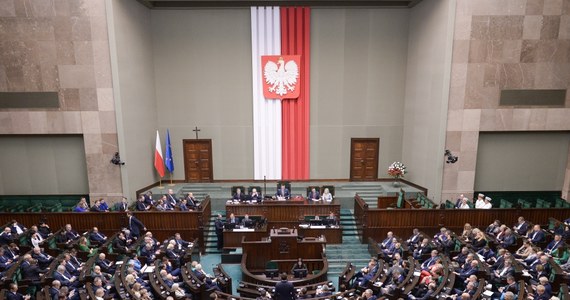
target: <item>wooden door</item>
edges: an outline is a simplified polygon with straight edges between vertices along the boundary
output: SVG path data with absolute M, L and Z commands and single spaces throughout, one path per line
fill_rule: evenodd
M 376 180 L 378 177 L 378 166 L 379 144 L 379 138 L 351 138 L 351 152 L 350 175 L 350 180 L 358 181 L 361 180 Z
M 185 178 L 186 182 L 213 182 L 212 146 L 211 139 L 194 139 L 196 140 L 185 139 L 183 142 L 184 156 Z

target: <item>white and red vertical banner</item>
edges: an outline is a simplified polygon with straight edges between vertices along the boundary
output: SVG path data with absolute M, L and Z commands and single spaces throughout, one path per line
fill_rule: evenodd
M 262 179 L 265 175 L 269 179 L 309 179 L 309 161 L 310 145 L 309 141 L 310 95 L 309 83 L 310 77 L 310 8 L 304 7 L 253 7 L 251 11 L 252 23 L 252 54 L 254 137 L 254 179 Z

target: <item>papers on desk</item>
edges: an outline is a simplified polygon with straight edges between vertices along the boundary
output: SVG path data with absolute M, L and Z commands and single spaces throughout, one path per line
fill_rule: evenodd
M 309 227 L 312 229 L 324 229 L 327 227 L 324 225 L 313 225 Z
M 487 297 L 491 297 L 493 294 L 493 292 L 489 290 L 487 290 L 483 292 L 483 295 Z
M 123 264 L 123 261 L 116 261 L 115 264 L 116 265 L 118 266 Z
M 150 266 L 145 264 L 141 269 L 141 272 L 144 273 L 151 273 L 153 272 L 155 267 L 153 266 L 155 265 L 150 265 Z
M 233 232 L 251 232 L 256 231 L 252 228 L 237 228 L 233 229 Z
M 417 271 L 416 270 L 413 274 L 415 277 L 416 275 L 416 277 L 421 275 L 421 272 Z
M 531 277 L 531 274 L 525 269 L 523 269 L 522 272 L 523 274 L 522 275 L 526 277 Z
M 484 255 L 483 257 L 481 254 L 477 254 L 479 258 L 480 261 L 483 262 L 485 261 Z

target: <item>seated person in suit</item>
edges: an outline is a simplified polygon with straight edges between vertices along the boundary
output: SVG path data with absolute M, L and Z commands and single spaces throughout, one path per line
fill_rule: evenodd
M 9 226 L 7 226 L 3 229 L 5 230 L 0 234 L 0 245 L 7 245 L 11 243 L 15 240 L 15 236 L 12 232 Z
M 187 202 L 187 206 L 191 209 L 196 209 L 199 205 L 199 204 L 198 200 L 194 197 L 192 192 L 188 192 L 186 198 L 185 198 Z
M 15 283 L 11 283 L 9 287 L 9 291 L 7 291 L 5 295 L 5 299 L 10 300 L 26 300 L 30 299 L 31 296 L 29 295 L 23 295 L 18 292 L 18 285 Z
M 134 208 L 138 211 L 147 211 L 151 208 L 151 204 L 147 204 L 145 201 L 145 197 L 146 196 L 142 195 L 137 199 L 136 207 Z
M 325 188 L 321 197 L 322 200 L 326 202 L 332 202 L 333 198 L 333 195 L 330 193 L 329 188 Z
M 229 218 L 227 222 L 225 222 L 229 224 L 233 224 L 237 225 L 241 223 L 240 222 L 239 218 L 235 217 L 236 216 L 232 213 L 231 213 Z
M 250 195 L 249 194 L 249 199 L 252 199 L 250 200 L 260 202 L 264 199 L 263 198 L 260 193 L 259 194 L 256 188 L 253 188 Z
M 245 195 L 242 193 L 241 188 L 237 188 L 235 193 L 234 194 L 232 199 L 235 200 L 241 201 L 245 200 Z
M 317 190 L 316 192 L 316 188 L 312 188 L 310 194 L 309 192 L 308 199 L 309 199 L 313 201 L 320 201 L 321 199 L 320 194 Z
M 536 224 L 538 225 L 534 225 L 533 230 L 528 236 L 529 240 L 530 238 L 531 243 L 535 244 L 540 243 L 545 241 L 545 235 L 540 226 L 540 225 Z
M 546 255 L 547 254 L 550 255 L 561 246 L 563 245 L 562 236 L 559 234 L 555 234 L 554 238 L 547 246 L 544 251 Z
M 335 215 L 334 212 L 331 211 L 328 216 L 327 219 L 328 224 L 331 226 L 337 226 L 338 224 L 338 220 Z
M 99 232 L 97 227 L 93 227 L 93 228 L 89 236 L 91 242 L 93 242 L 101 244 L 105 243 L 105 242 L 107 239 L 107 237 L 103 234 Z
M 19 223 L 15 220 L 12 220 L 11 223 L 10 227 L 12 234 L 19 235 L 25 232 L 27 229 L 26 227 Z
M 277 198 L 288 199 L 290 198 L 290 193 L 288 189 L 286 188 L 284 184 L 281 184 L 279 189 L 277 190 L 276 195 Z
M 244 218 L 241 221 L 241 226 L 249 228 L 253 227 L 254 223 L 255 222 L 251 219 L 250 219 L 248 214 L 245 214 Z
M 524 235 L 527 233 L 528 227 L 528 222 L 523 218 L 525 217 L 520 216 L 518 219 L 518 223 L 513 226 L 513 230 L 514 230 L 520 235 Z

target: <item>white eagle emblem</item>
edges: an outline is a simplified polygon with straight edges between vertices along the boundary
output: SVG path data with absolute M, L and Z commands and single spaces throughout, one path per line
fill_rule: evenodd
M 269 86 L 268 91 L 274 93 L 280 96 L 286 95 L 289 91 L 294 91 L 297 80 L 299 76 L 299 69 L 297 64 L 294 60 L 290 60 L 285 63 L 284 59 L 280 57 L 277 63 L 270 61 L 268 61 L 264 67 L 264 75 L 265 81 Z

